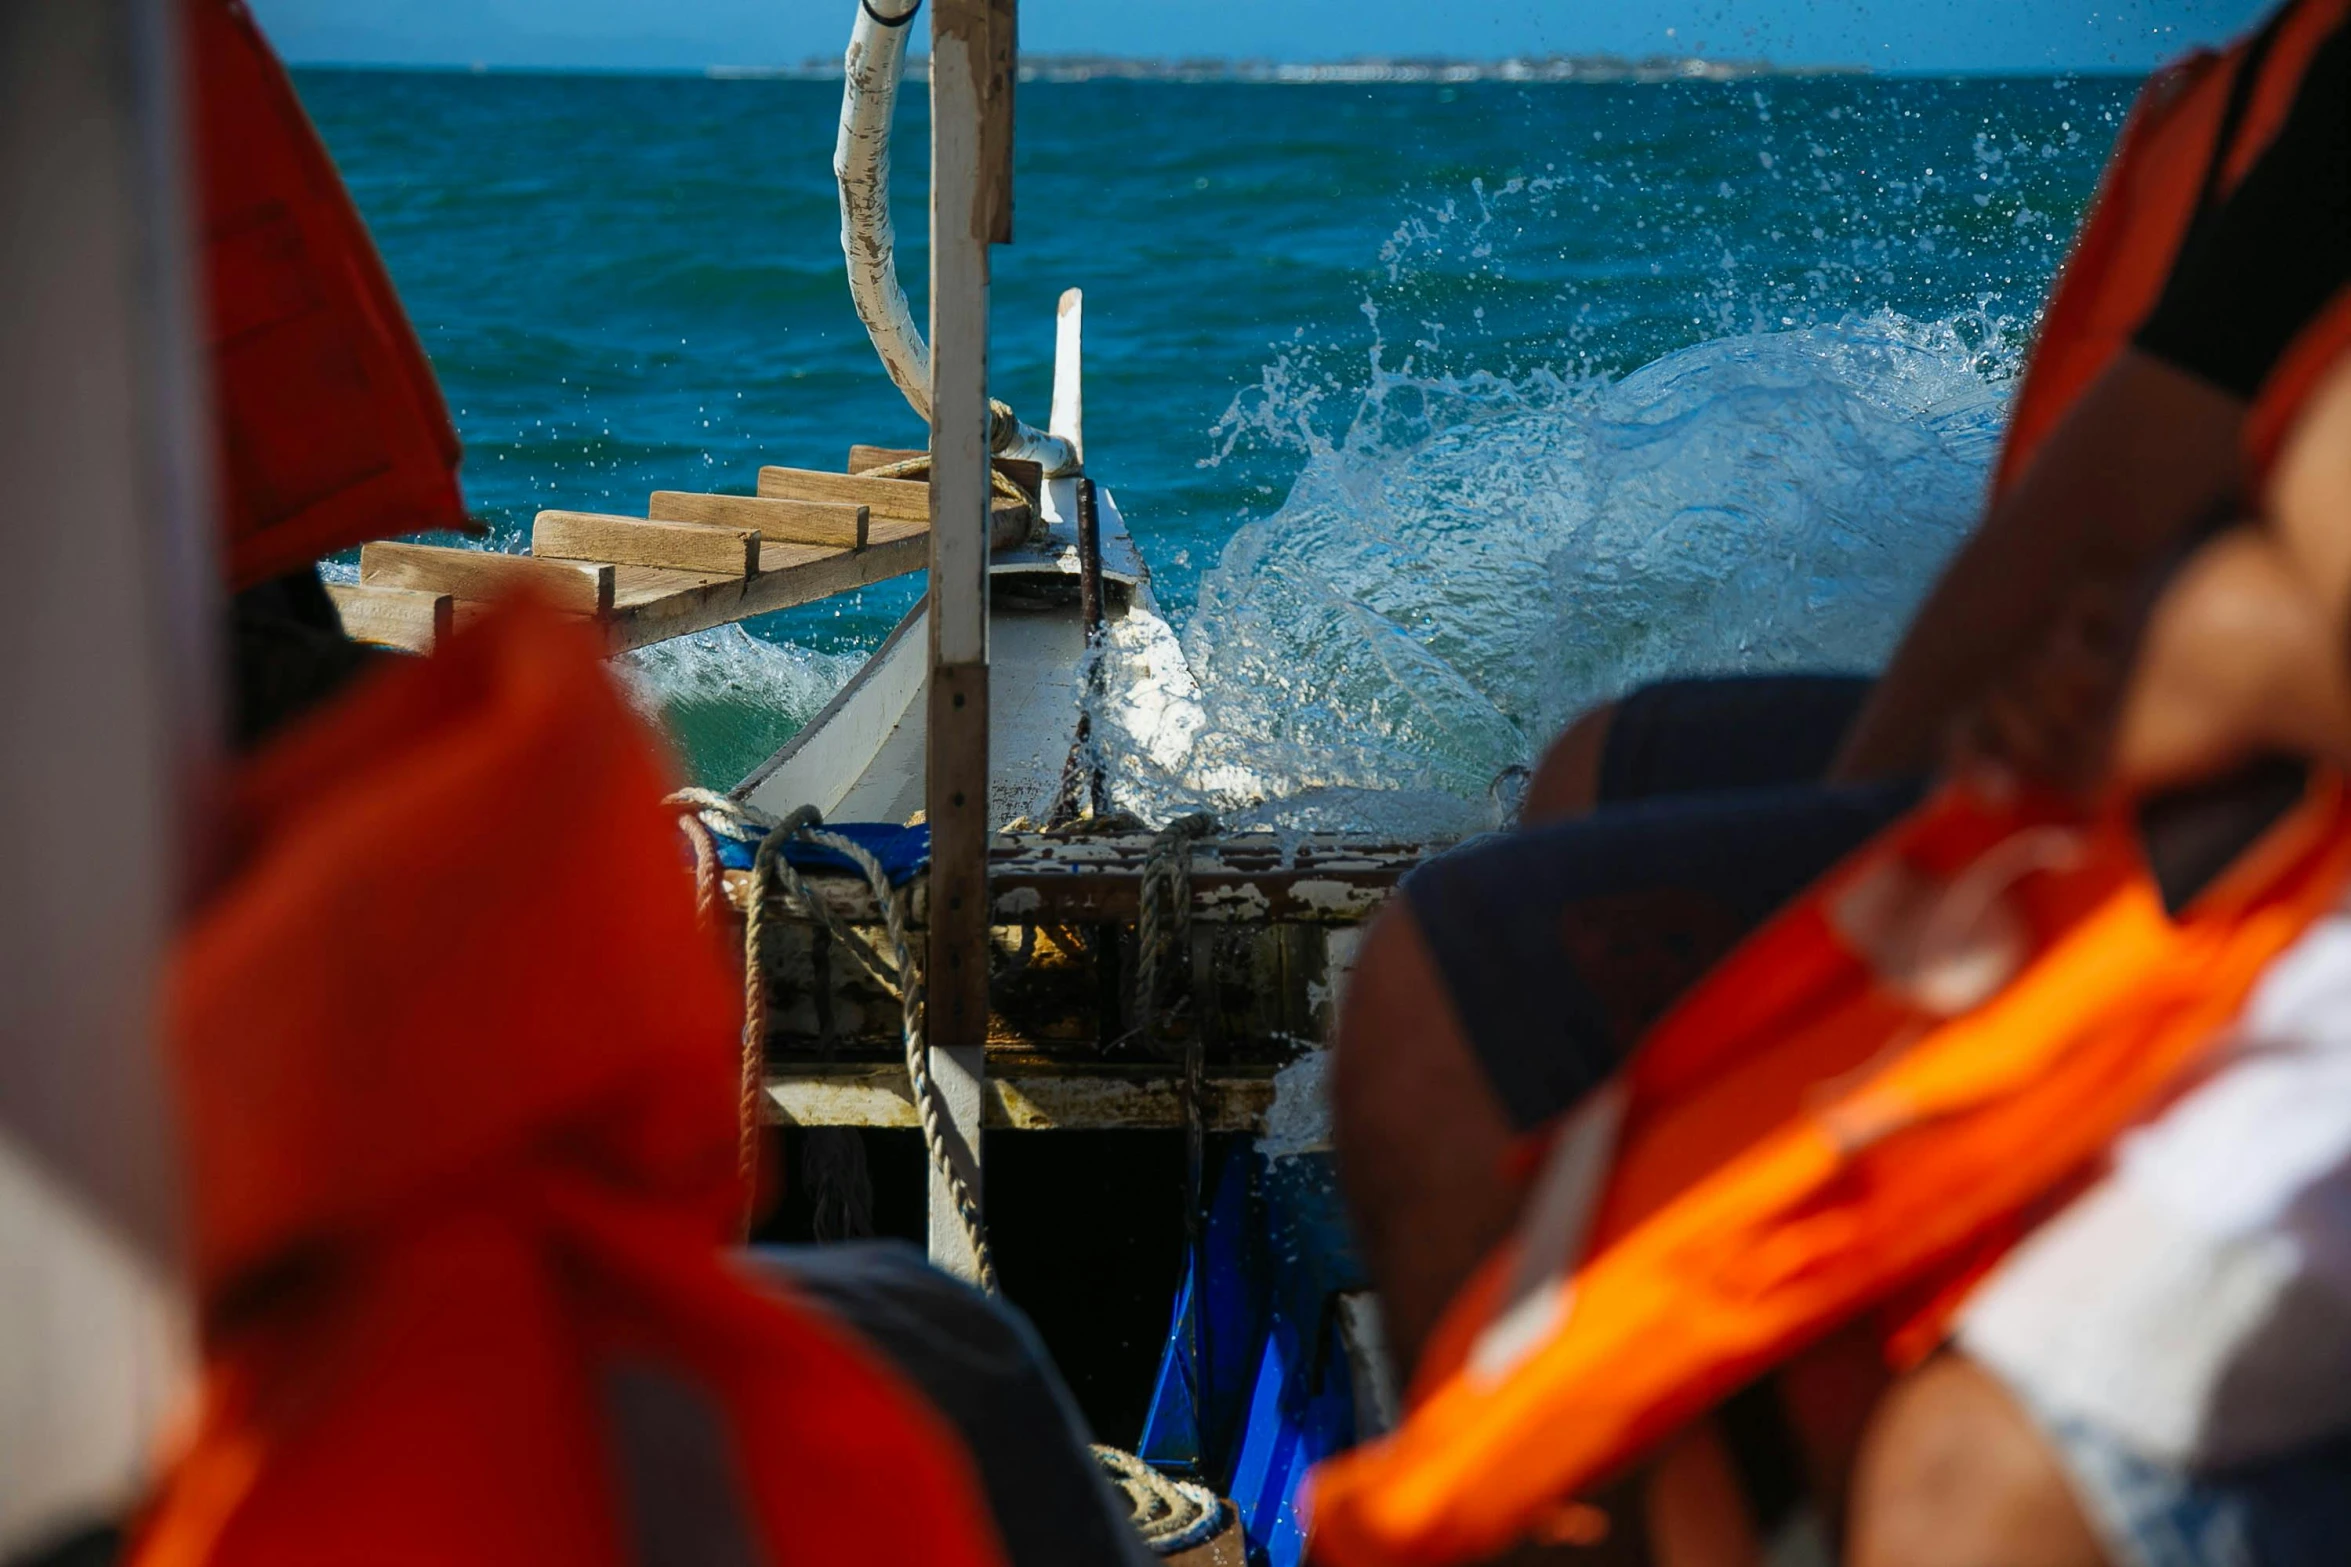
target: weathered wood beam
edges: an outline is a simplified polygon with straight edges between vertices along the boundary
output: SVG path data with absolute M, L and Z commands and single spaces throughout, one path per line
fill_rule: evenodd
M 867 477 L 814 470 L 769 466 L 760 469 L 759 494 L 764 498 L 826 501 L 867 506 L 877 524 L 884 519 L 927 522 L 931 515 L 931 485 L 925 481 Z M 991 500 L 988 512 L 987 549 L 1007 548 L 1025 540 L 1034 514 L 1028 504 L 1007 499 Z M 984 431 L 980 439 L 984 451 Z
M 1061 1064 L 1012 1071 L 993 1061 L 980 1093 L 984 1127 L 992 1130 L 1173 1129 L 1185 1124 L 1179 1071 L 1171 1064 L 1140 1067 Z M 766 1087 L 768 1118 L 789 1125 L 912 1128 L 919 1124 L 903 1066 L 841 1065 L 771 1071 Z M 1275 1093 L 1271 1069 L 1211 1072 L 1204 1081 L 1204 1121 L 1213 1132 L 1261 1132 Z
M 850 475 L 866 475 L 877 469 L 915 460 L 927 460 L 928 452 L 920 449 L 890 448 L 857 443 L 850 446 L 846 466 Z M 1042 463 L 1026 459 L 998 457 L 993 460 L 994 469 L 1008 478 L 1027 495 L 1033 497 L 1039 494 L 1043 480 Z
M 873 523 L 870 546 L 862 551 L 809 545 L 764 543 L 761 573 L 748 578 L 631 567 L 619 568 L 611 626 L 616 649 L 628 649 L 790 607 L 926 569 L 928 528 L 919 524 L 893 521 Z
M 834 502 L 867 506 L 874 517 L 927 522 L 930 517 L 930 485 L 920 480 L 869 477 L 770 465 L 759 469 L 758 492 L 760 497 Z
M 329 582 L 326 589 L 336 607 L 345 633 L 357 642 L 417 653 L 429 652 L 454 624 L 454 599 L 448 594 L 415 589 Z
M 656 491 L 649 500 L 648 515 L 655 520 L 754 528 L 767 540 L 860 549 L 868 546 L 872 508 L 858 503 L 665 491 Z
M 856 475 L 866 474 L 872 470 L 918 459 L 927 459 L 927 450 L 921 449 L 891 448 L 858 443 L 850 446 L 846 466 L 849 473 Z
M 930 393 L 931 461 L 924 514 L 931 519 L 926 807 L 931 830 L 931 917 L 925 967 L 931 1072 L 947 1114 L 941 1153 L 976 1197 L 981 1188 L 981 1135 L 988 1005 L 989 694 L 987 620 L 991 511 L 989 364 L 990 245 L 1009 206 L 1009 193 L 996 191 L 998 143 L 1009 146 L 1009 129 L 992 122 L 1008 112 L 1010 0 L 934 0 L 931 11 Z M 933 1265 L 971 1277 L 978 1262 L 951 1206 L 949 1184 L 933 1169 L 928 1246 Z M 851 479 L 852 484 L 890 484 L 889 480 Z M 1001 59 L 995 34 L 1006 32 Z
M 757 529 L 560 510 L 539 511 L 533 524 L 532 553 L 537 558 L 605 562 L 747 578 L 761 569 L 762 535 Z
M 1191 859 L 1192 918 L 1207 923 L 1343 926 L 1363 923 L 1383 906 L 1404 874 L 1445 847 L 1375 838 L 1320 836 L 1300 839 L 1254 834 L 1218 839 L 1194 847 Z M 989 921 L 998 925 L 1041 923 L 1132 923 L 1139 915 L 1141 882 L 1153 839 L 1147 834 L 1078 839 L 1026 833 L 996 835 L 988 856 Z M 806 879 L 837 917 L 855 924 L 879 924 L 882 915 L 861 878 L 817 872 Z M 911 920 L 927 928 L 930 900 L 928 886 L 917 883 Z M 748 895 L 748 873 L 728 873 L 728 891 L 739 909 Z
M 561 611 L 599 615 L 613 609 L 615 590 L 615 568 L 612 564 L 548 559 L 480 550 L 380 541 L 363 545 L 360 566 L 361 583 L 368 586 L 409 588 L 478 602 L 523 589 L 535 591 Z

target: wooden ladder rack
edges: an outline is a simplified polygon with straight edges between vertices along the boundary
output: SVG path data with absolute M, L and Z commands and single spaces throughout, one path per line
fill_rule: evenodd
M 537 513 L 528 555 L 387 540 L 363 546 L 358 584 L 329 584 L 347 633 L 360 642 L 423 653 L 505 592 L 534 590 L 559 608 L 603 622 L 617 652 L 810 602 L 927 568 L 929 550 L 929 486 L 925 479 L 872 476 L 864 471 L 922 455 L 918 452 L 860 446 L 852 448 L 849 473 L 763 466 L 755 496 L 655 491 L 643 517 L 553 509 Z M 1001 550 L 1028 537 L 1040 478 L 1033 464 L 1000 463 L 1025 500 L 1000 499 L 992 510 L 990 547 Z

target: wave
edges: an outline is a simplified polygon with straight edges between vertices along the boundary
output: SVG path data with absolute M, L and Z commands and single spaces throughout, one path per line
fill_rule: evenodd
M 1193 684 L 1168 713 L 1111 707 L 1103 726 L 1122 805 L 1154 818 L 1202 807 L 1257 823 L 1329 830 L 1460 832 L 1497 824 L 1508 811 L 1497 784 L 1575 712 L 1641 682 L 1671 675 L 1769 669 L 1867 669 L 1878 664 L 1933 575 L 1973 523 L 2002 427 L 2011 365 L 1971 317 L 1924 322 L 1884 310 L 1791 330 L 1727 335 L 1673 352 L 1619 379 L 1559 373 L 1428 375 L 1379 367 L 1336 440 L 1318 435 L 1315 415 L 1329 388 L 1277 361 L 1229 424 L 1307 447 L 1305 466 L 1279 509 L 1233 533 L 1181 637 Z
M 807 723 L 854 672 L 861 660 L 853 656 L 818 652 L 753 636 L 738 625 L 727 625 L 623 654 L 613 661 L 636 707 L 666 731 L 697 785 L 728 789 Z

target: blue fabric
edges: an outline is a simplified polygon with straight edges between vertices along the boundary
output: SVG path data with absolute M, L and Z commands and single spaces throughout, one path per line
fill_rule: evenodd
M 846 838 L 873 854 L 885 870 L 893 886 L 903 885 L 928 864 L 930 840 L 928 825 L 905 826 L 883 823 L 824 823 L 819 830 Z M 860 869 L 845 854 L 796 837 L 785 844 L 784 859 L 800 871 L 829 870 L 856 873 Z M 751 870 L 758 847 L 758 839 L 737 839 L 722 834 L 715 837 L 719 860 L 726 869 Z
M 1453 1010 L 1502 1107 L 1519 1130 L 1530 1130 L 1569 1108 L 1616 1071 L 1649 1027 L 1720 959 L 1815 879 L 1914 804 L 1921 786 L 1908 782 L 1842 787 L 1814 784 L 1659 797 L 1606 806 L 1589 816 L 1475 840 L 1413 869 L 1400 888 L 1453 1002 Z
M 1401 888 L 1491 1085 L 1515 1125 L 1529 1130 L 1568 1108 L 1615 1071 L 1648 1027 L 1718 960 L 1821 874 L 1916 801 L 1917 781 L 1838 787 L 1816 782 L 1870 689 L 1866 679 L 1842 676 L 1768 676 L 1667 681 L 1635 691 L 1618 703 L 1601 761 L 1600 808 L 1587 816 L 1472 841 L 1413 870 Z
M 1622 697 L 1608 728 L 1601 764 L 1598 797 L 1603 805 L 1664 796 L 1772 787 L 1822 778 L 1872 689 L 1872 680 L 1864 676 L 1799 674 L 1718 676 L 1657 682 Z
M 2119 1567 L 2337 1567 L 2351 1552 L 2351 1433 L 2329 1438 L 2277 1457 L 2221 1471 L 2191 1474 L 2143 1457 L 2094 1425 L 2076 1418 L 2041 1416 L 2040 1423 L 2062 1455 L 2077 1496 Z

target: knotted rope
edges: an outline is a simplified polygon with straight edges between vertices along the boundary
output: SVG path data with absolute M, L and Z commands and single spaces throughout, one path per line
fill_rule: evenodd
M 931 466 L 931 457 L 927 451 L 895 462 L 859 470 L 858 477 L 900 479 L 909 481 L 927 479 Z M 990 464 L 991 502 L 1013 501 L 1032 509 L 1032 536 L 1043 527 L 1043 519 L 1035 501 L 1007 476 Z M 1011 410 L 1000 401 L 991 400 L 992 430 L 1001 431 L 1004 420 L 1011 417 Z M 1004 449 L 1002 443 L 992 439 L 993 449 L 999 453 Z
M 820 829 L 818 812 L 805 805 L 780 821 L 744 803 L 708 790 L 690 789 L 673 794 L 666 803 L 687 807 L 688 837 L 722 831 L 742 842 L 759 831 L 745 922 L 745 1009 L 742 1161 L 746 1182 L 754 1174 L 768 1016 L 763 949 L 765 923 L 777 889 L 823 928 L 900 1001 L 904 1056 L 927 1154 L 943 1180 L 973 1254 L 980 1288 L 998 1294 L 996 1272 L 977 1198 L 949 1155 L 942 1098 L 929 1069 L 923 980 L 906 933 L 907 897 L 868 849 L 846 837 Z M 795 837 L 843 855 L 863 873 L 884 916 L 887 961 L 839 919 L 783 855 L 784 846 Z M 697 840 L 697 871 L 704 860 Z M 708 864 L 717 864 L 714 846 Z

